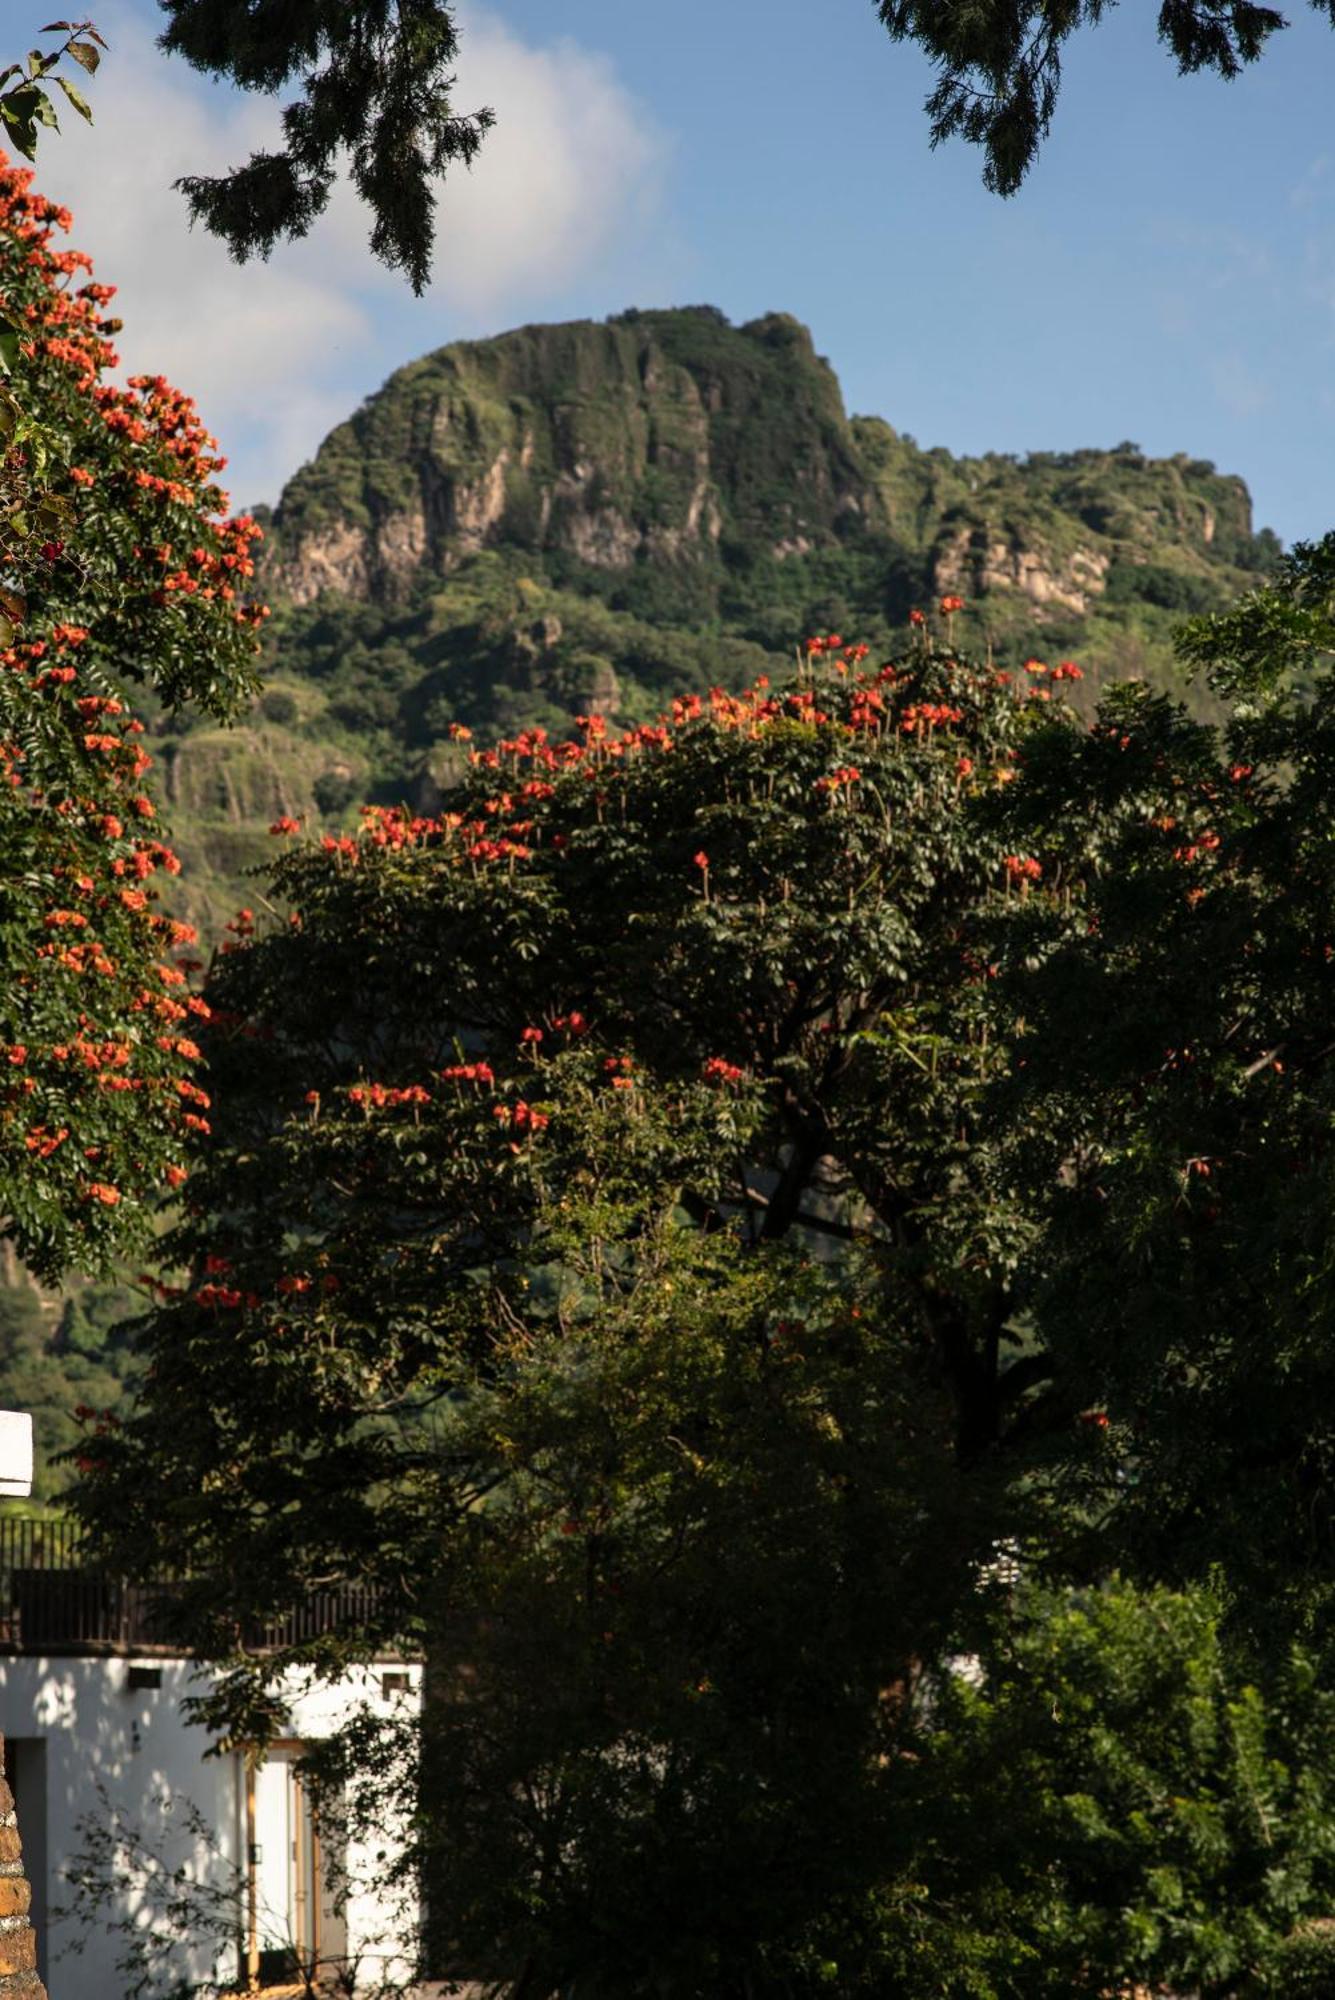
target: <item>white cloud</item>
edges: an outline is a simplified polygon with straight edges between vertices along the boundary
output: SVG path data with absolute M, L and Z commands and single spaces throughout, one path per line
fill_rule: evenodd
M 440 202 L 435 276 L 428 299 L 414 307 L 403 280 L 376 265 L 367 247 L 370 218 L 348 186 L 337 189 L 327 216 L 304 243 L 279 246 L 268 264 L 235 265 L 217 240 L 188 227 L 183 201 L 170 184 L 185 172 L 221 172 L 276 136 L 277 107 L 207 83 L 153 47 L 151 16 L 136 6 L 97 13 L 111 50 L 93 86 L 94 129 L 69 116 L 43 146 L 38 183 L 75 212 L 74 243 L 93 254 L 99 279 L 119 286 L 115 309 L 126 321 L 118 343 L 126 369 L 167 373 L 191 394 L 232 460 L 229 480 L 239 503 L 271 497 L 327 431 L 391 370 L 430 344 L 544 314 L 545 300 L 625 251 L 635 260 L 657 209 L 663 143 L 606 58 L 567 42 L 533 48 L 480 8 L 467 8 L 456 104 L 462 111 L 489 102 L 499 115 L 471 174 L 451 173 Z
M 461 8 L 461 53 L 454 105 L 465 113 L 489 104 L 498 116 L 471 170 L 451 173 L 437 210 L 437 239 L 429 301 L 498 331 L 503 314 L 558 289 L 624 247 L 655 224 L 666 146 L 644 110 L 622 86 L 609 59 L 564 39 L 544 49 L 527 45 L 501 22 L 476 8 Z M 346 183 L 332 200 L 328 230 L 346 253 L 363 254 L 369 218 Z M 365 274 L 380 289 L 402 286 L 402 279 L 368 263 Z

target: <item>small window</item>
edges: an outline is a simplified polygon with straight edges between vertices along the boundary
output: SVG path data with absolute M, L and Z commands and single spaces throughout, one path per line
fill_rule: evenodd
M 410 1676 L 405 1672 L 387 1672 L 381 1675 L 382 1699 L 388 1702 L 398 1695 L 408 1693 L 410 1688 Z
M 162 1685 L 162 1669 L 158 1667 L 138 1665 L 130 1665 L 127 1674 L 127 1689 L 132 1692 L 137 1691 L 153 1691 L 160 1690 Z

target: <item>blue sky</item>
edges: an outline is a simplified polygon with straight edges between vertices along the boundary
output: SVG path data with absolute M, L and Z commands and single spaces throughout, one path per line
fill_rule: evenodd
M 564 0 L 467 0 L 457 107 L 492 102 L 501 122 L 469 176 L 444 190 L 438 282 L 421 302 L 370 263 L 361 213 L 347 196 L 309 241 L 241 271 L 208 239 L 186 232 L 170 176 L 237 161 L 273 127 L 273 108 L 206 84 L 150 47 L 155 13 L 146 0 L 114 0 L 95 14 L 113 49 L 95 85 L 96 128 L 47 142 L 40 179 L 76 210 L 76 238 L 97 256 L 99 277 L 121 284 L 127 364 L 165 369 L 195 394 L 231 456 L 235 500 L 270 500 L 327 429 L 399 364 L 439 343 L 536 319 L 600 316 L 634 305 L 712 302 L 738 320 L 778 307 L 805 319 L 840 376 L 849 406 L 953 451 L 1057 449 L 1135 439 L 1154 454 L 1184 450 L 1246 477 L 1262 522 L 1291 541 L 1335 526 L 1335 33 L 1306 7 L 1256 68 L 1234 83 L 1179 77 L 1155 39 L 1150 9 L 1127 6 L 1071 45 L 1055 131 L 1025 189 L 1005 203 L 983 190 L 978 156 L 962 143 L 930 152 L 922 104 L 932 73 L 916 49 L 890 44 L 868 0 Z

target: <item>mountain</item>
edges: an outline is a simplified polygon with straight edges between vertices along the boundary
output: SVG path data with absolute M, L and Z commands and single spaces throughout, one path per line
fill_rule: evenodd
M 1219 605 L 1252 585 L 1280 551 L 1274 535 L 1253 533 L 1247 487 L 1201 460 L 1149 460 L 1133 445 L 1018 458 L 924 450 L 879 417 L 847 417 L 837 379 L 799 322 L 777 313 L 736 328 L 712 308 L 626 313 L 608 322 L 528 327 L 490 340 L 449 345 L 396 372 L 290 481 L 268 525 L 264 583 L 274 605 L 261 696 L 237 729 L 151 714 L 150 746 L 184 870 L 176 889 L 211 943 L 231 911 L 257 894 L 245 873 L 269 854 L 268 824 L 285 814 L 336 827 L 367 797 L 431 808 L 461 757 L 448 732 L 459 721 L 483 738 L 537 722 L 561 731 L 581 709 L 644 720 L 679 691 L 742 682 L 782 664 L 807 634 L 835 630 L 883 649 L 902 642 L 909 610 L 951 593 L 965 597 L 961 642 L 1011 659 L 1076 657 L 1087 702 L 1107 678 L 1135 673 L 1177 687 L 1170 632 L 1181 614 Z M 52 1447 L 73 1441 L 75 1403 L 115 1404 L 135 1367 L 130 1345 L 110 1329 L 135 1305 L 132 1292 L 95 1284 L 47 1294 L 4 1264 L 0 1245 L 0 1399 L 39 1414 L 39 1494 L 50 1494 L 63 1477 L 44 1464 Z
M 1135 447 L 965 459 L 921 447 L 879 417 L 848 417 L 836 377 L 798 321 L 778 312 L 736 328 L 715 308 L 700 307 L 525 329 L 442 348 L 397 371 L 289 482 L 269 523 L 265 584 L 274 605 L 263 694 L 242 728 L 228 733 L 186 721 L 158 731 L 160 774 L 199 912 L 213 919 L 264 846 L 262 828 L 283 812 L 337 824 L 365 796 L 431 807 L 457 763 L 448 727 L 464 722 L 481 738 L 538 722 L 559 731 L 582 709 L 642 720 L 678 692 L 770 672 L 808 632 L 836 630 L 886 648 L 902 635 L 909 608 L 948 593 L 965 597 L 961 642 L 1022 659 L 1033 652 L 1078 658 L 1088 702 L 1105 679 L 1133 674 L 1178 687 L 1170 636 L 1177 617 L 1221 604 L 1250 586 L 1280 551 L 1273 534 L 1253 532 L 1246 484 L 1197 459 L 1148 459 Z

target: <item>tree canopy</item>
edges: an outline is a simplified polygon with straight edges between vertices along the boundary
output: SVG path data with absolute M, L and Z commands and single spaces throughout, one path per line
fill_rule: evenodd
M 284 147 L 255 153 L 245 165 L 221 176 L 188 176 L 181 181 L 193 217 L 225 241 L 237 259 L 269 254 L 278 239 L 303 236 L 326 206 L 344 154 L 355 186 L 372 212 L 371 251 L 388 266 L 402 270 L 419 294 L 430 275 L 437 179 L 451 163 L 470 163 L 494 118 L 489 108 L 456 115 L 450 96 L 458 44 L 456 10 L 447 0 L 319 0 L 296 9 L 283 5 L 254 6 L 250 0 L 160 0 L 169 21 L 160 45 L 204 72 L 250 90 L 277 92 L 299 81 L 299 96 L 283 112 Z
M 347 156 L 353 182 L 372 214 L 372 252 L 422 292 L 430 273 L 438 183 L 450 165 L 471 163 L 496 115 L 487 106 L 458 114 L 452 96 L 461 29 L 454 0 L 323 0 L 297 9 L 242 0 L 159 0 L 169 20 L 159 44 L 203 72 L 251 91 L 298 90 L 283 112 L 283 144 L 220 176 L 188 175 L 179 182 L 194 218 L 224 241 L 237 259 L 268 255 L 279 240 L 305 235 L 327 206 L 342 154 Z M 939 79 L 926 104 L 933 144 L 958 135 L 983 148 L 986 185 L 1004 195 L 1017 191 L 1051 127 L 1060 87 L 1064 45 L 1074 33 L 1099 24 L 1110 0 L 996 0 L 950 9 L 913 0 L 875 0 L 880 18 L 895 40 L 916 42 L 937 66 Z M 1280 11 L 1251 0 L 1164 0 L 1158 16 L 1158 34 L 1184 74 L 1209 69 L 1227 80 L 1261 56 L 1271 35 L 1286 25 Z M 1311 1 L 1335 20 L 1335 0 Z
M 938 81 L 926 104 L 933 146 L 956 135 L 983 148 L 986 186 L 1003 195 L 1013 194 L 1023 182 L 1051 126 L 1060 89 L 1064 46 L 1073 34 L 1098 24 L 1110 8 L 1110 0 L 981 0 L 981 4 L 943 7 L 930 0 L 876 0 L 879 16 L 895 40 L 917 42 L 938 68 Z M 1208 69 L 1229 80 L 1261 56 L 1271 35 L 1287 25 L 1281 12 L 1250 0 L 1163 0 L 1158 16 L 1158 35 L 1184 75 Z M 1335 20 L 1333 0 L 1312 0 L 1312 4 Z
M 428 1784 L 411 1865 L 429 1871 L 436 1970 L 517 1982 L 520 1992 L 711 1993 L 749 1979 L 756 1993 L 1094 1994 L 1132 1976 L 1218 1995 L 1296 1991 L 1329 1899 L 1324 1796 L 1297 1776 L 1322 1729 L 1322 1654 L 1302 1652 L 1328 1607 L 1324 1152 L 1323 820 L 1330 548 L 1297 553 L 1277 583 L 1192 636 L 1239 704 L 1222 732 L 1133 687 L 1110 694 L 1088 729 L 1062 703 L 1071 663 L 1008 670 L 958 657 L 951 599 L 882 665 L 836 639 L 813 642 L 791 684 L 682 700 L 664 721 L 617 735 L 593 717 L 569 746 L 534 732 L 480 752 L 438 816 L 368 808 L 360 833 L 298 842 L 275 864 L 265 919 L 242 913 L 207 985 L 213 1126 L 170 1257 L 187 1273 L 140 1329 L 148 1376 L 137 1412 L 86 1437 L 79 1505 L 107 1553 L 133 1568 L 180 1564 L 182 1635 L 227 1669 L 205 1715 L 234 1737 L 275 1730 L 278 1670 L 299 1660 L 326 1672 L 404 1636 L 427 1652 L 432 1690 L 422 1743 L 366 1726 L 315 1760 L 334 1810 Z M 260 1658 L 241 1639 L 304 1592 L 339 1579 L 363 1587 L 351 1622 Z M 985 1792 L 1011 1831 L 969 1842 Z

